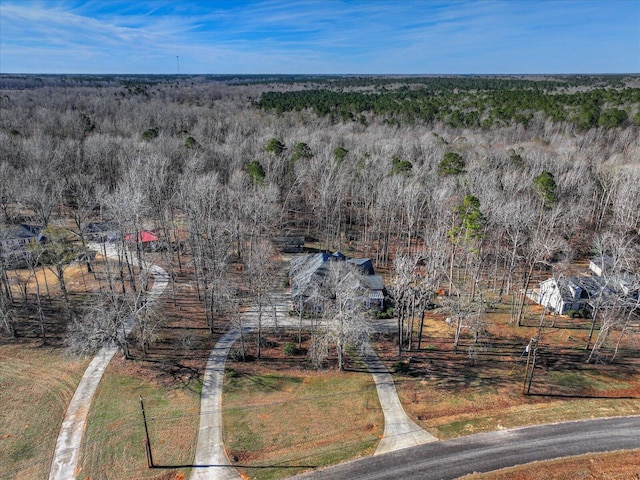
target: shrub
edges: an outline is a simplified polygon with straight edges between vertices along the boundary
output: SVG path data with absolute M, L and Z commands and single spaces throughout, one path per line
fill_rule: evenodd
M 297 354 L 298 353 L 296 345 L 293 343 L 289 342 L 285 344 L 283 348 L 283 352 L 285 356 L 293 356 Z
M 187 148 L 195 148 L 198 146 L 198 142 L 191 136 L 189 136 L 185 139 L 184 144 L 184 146 Z
M 389 307 L 385 310 L 371 310 L 372 315 L 376 317 L 374 318 L 381 319 L 388 319 L 393 318 L 394 314 L 394 309 L 393 307 Z
M 398 373 L 403 374 L 409 373 L 410 369 L 410 365 L 408 362 L 402 361 L 397 361 L 392 364 L 392 369 L 394 373 Z
M 145 130 L 141 135 L 142 140 L 147 141 L 149 141 L 157 137 L 158 137 L 158 129 L 156 128 L 152 128 Z
M 263 335 L 261 336 L 260 337 L 260 346 L 263 348 L 274 348 L 278 346 L 278 343 L 269 339 Z
M 575 318 L 577 316 L 577 312 L 575 310 L 571 309 L 567 311 L 567 316 L 570 318 Z
M 228 358 L 232 361 L 237 362 L 241 362 L 246 360 L 246 355 L 243 355 L 243 351 L 239 349 L 235 349 L 230 352 Z

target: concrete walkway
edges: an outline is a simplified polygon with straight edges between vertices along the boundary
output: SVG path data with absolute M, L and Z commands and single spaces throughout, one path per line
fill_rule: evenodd
M 56 442 L 49 479 L 54 480 L 68 480 L 75 479 L 79 471 L 78 463 L 80 450 L 87 417 L 92 400 L 99 383 L 110 361 L 118 350 L 117 345 L 110 345 L 102 348 L 96 355 L 85 372 L 68 407 Z M 154 277 L 154 283 L 147 296 L 148 302 L 153 302 L 163 293 L 168 284 L 168 276 L 165 270 L 155 265 L 144 265 Z M 106 249 L 107 257 L 112 258 L 118 258 L 118 252 L 113 245 L 108 245 Z M 130 317 L 125 320 L 125 335 L 129 334 L 135 324 L 135 320 Z M 102 253 L 102 246 L 92 244 L 90 247 Z M 132 263 L 137 264 L 137 259 L 132 259 Z
M 378 455 L 439 440 L 436 437 L 425 431 L 407 416 L 398 397 L 393 379 L 373 348 L 369 346 L 369 353 L 364 356 L 364 360 L 374 380 L 385 421 L 383 436 L 374 454 Z
M 222 389 L 224 377 L 224 370 L 228 352 L 240 335 L 240 330 L 233 329 L 221 337 L 211 352 L 205 369 L 201 397 L 201 403 L 200 424 L 194 466 L 191 477 L 195 480 L 234 480 L 242 478 L 234 467 L 233 468 L 224 448 L 222 434 Z

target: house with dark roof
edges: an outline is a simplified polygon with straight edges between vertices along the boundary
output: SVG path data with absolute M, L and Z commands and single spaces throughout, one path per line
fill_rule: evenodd
M 539 296 L 538 303 L 560 314 L 564 314 L 571 310 L 577 311 L 587 308 L 592 308 L 602 296 L 611 293 L 604 282 L 598 277 L 581 276 L 562 279 L 550 278 L 540 283 Z
M 31 244 L 42 242 L 46 240 L 43 234 L 43 228 L 39 226 L 24 224 L 12 224 L 6 225 L 0 224 L 0 254 L 5 262 L 9 265 L 17 264 L 28 252 L 27 247 Z
M 360 302 L 366 309 L 375 308 L 382 309 L 384 300 L 383 292 L 384 288 L 382 277 L 375 274 L 371 260 L 363 258 L 349 258 L 340 252 L 336 252 L 332 254 L 320 253 L 295 257 L 290 262 L 290 269 L 289 273 L 291 288 L 291 296 L 294 310 L 310 310 L 318 312 L 322 311 L 323 298 L 320 291 L 329 270 L 330 262 L 344 262 L 354 267 L 349 272 L 342 281 L 345 288 L 359 293 L 353 300 Z
M 120 232 L 117 224 L 114 222 L 100 221 L 102 222 L 91 222 L 86 225 L 83 232 L 85 236 L 88 240 L 104 243 L 105 242 L 116 242 L 120 237 Z

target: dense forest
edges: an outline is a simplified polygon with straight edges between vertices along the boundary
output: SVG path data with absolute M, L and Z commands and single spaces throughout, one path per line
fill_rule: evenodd
M 274 237 L 301 235 L 324 251 L 356 251 L 388 270 L 388 291 L 400 321 L 399 347 L 410 345 L 411 328 L 403 326 L 409 306 L 432 304 L 435 291 L 442 288 L 450 295 L 442 301 L 454 319 L 481 318 L 483 292 L 492 292 L 498 301 L 513 301 L 514 323 L 518 320 L 534 275 L 561 276 L 576 259 L 597 255 L 613 257 L 617 273 L 638 271 L 640 260 L 640 76 L 460 77 L 252 76 L 39 76 L 5 75 L 0 77 L 0 216 L 5 226 L 23 223 L 43 227 L 48 242 L 26 251 L 18 266 L 34 271 L 42 264 L 54 270 L 64 293 L 64 269 L 73 262 L 92 262 L 86 248 L 88 223 L 108 222 L 122 237 L 151 228 L 160 238 L 159 254 L 171 277 L 184 268 L 193 269 L 198 299 L 204 303 L 209 327 L 229 308 L 228 268 L 238 262 L 255 274 L 251 292 L 260 292 L 269 255 L 264 246 Z M 80 340 L 75 345 L 95 347 L 96 334 L 83 321 L 83 313 L 98 302 L 107 315 L 124 316 L 125 297 L 144 289 L 144 282 L 127 281 L 124 261 L 109 283 L 110 295 L 85 298 L 79 307 L 68 302 L 56 312 Z M 5 250 L 0 265 L 0 325 L 6 338 L 35 334 L 47 340 L 44 323 L 36 334 L 24 327 L 24 319 L 47 316 L 45 293 L 35 301 L 13 294 L 7 272 L 17 266 Z M 609 330 L 625 331 L 638 304 L 620 303 L 613 318 L 606 310 L 592 314 L 600 332 L 589 358 L 599 358 L 597 350 L 614 341 Z M 141 259 L 150 254 L 138 245 L 134 253 Z M 481 321 L 471 326 L 482 334 Z

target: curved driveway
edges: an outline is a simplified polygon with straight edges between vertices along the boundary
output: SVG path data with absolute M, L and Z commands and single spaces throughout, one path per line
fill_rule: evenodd
M 201 409 L 200 424 L 193 472 L 191 478 L 195 480 L 232 480 L 241 478 L 227 457 L 222 438 L 222 414 L 221 405 L 225 363 L 228 352 L 239 336 L 239 329 L 233 329 L 220 338 L 212 351 L 205 369 L 201 398 Z M 392 377 L 371 346 L 368 347 L 369 353 L 363 358 L 375 382 L 385 421 L 385 429 L 375 455 L 436 441 L 438 439 L 422 429 L 407 416 L 399 400 Z M 298 318 L 288 315 L 288 295 L 280 293 L 274 300 L 274 308 L 263 311 L 262 328 L 298 327 Z M 253 305 L 243 314 L 247 331 L 256 330 L 258 313 Z M 393 325 L 376 324 L 376 330 L 389 330 Z
M 577 421 L 505 430 L 468 436 L 424 445 L 382 455 L 362 459 L 293 477 L 300 480 L 307 479 L 394 480 L 402 478 L 418 478 L 422 480 L 446 480 L 477 472 L 487 472 L 532 462 L 583 454 L 640 448 L 640 416 Z
M 438 441 L 436 437 L 427 432 L 420 427 L 407 416 L 398 397 L 394 382 L 392 377 L 374 350 L 369 345 L 369 353 L 364 356 L 364 360 L 374 380 L 384 417 L 385 426 L 382 438 L 378 445 L 374 455 L 378 455 L 427 443 Z
M 54 480 L 68 480 L 76 478 L 78 471 L 78 459 L 87 416 L 94 395 L 100 381 L 110 361 L 119 348 L 115 345 L 110 345 L 102 348 L 96 355 L 85 372 L 75 392 L 67 409 L 55 447 L 49 479 Z M 164 291 L 168 284 L 168 276 L 165 270 L 155 265 L 143 265 L 154 275 L 154 283 L 147 296 L 149 302 L 155 301 Z M 107 257 L 118 258 L 118 252 L 113 245 L 107 245 L 106 250 Z M 134 319 L 130 317 L 125 320 L 125 335 L 129 334 L 135 323 Z M 89 247 L 102 252 L 102 246 L 93 244 Z M 131 257 L 134 264 L 138 264 L 137 259 Z

